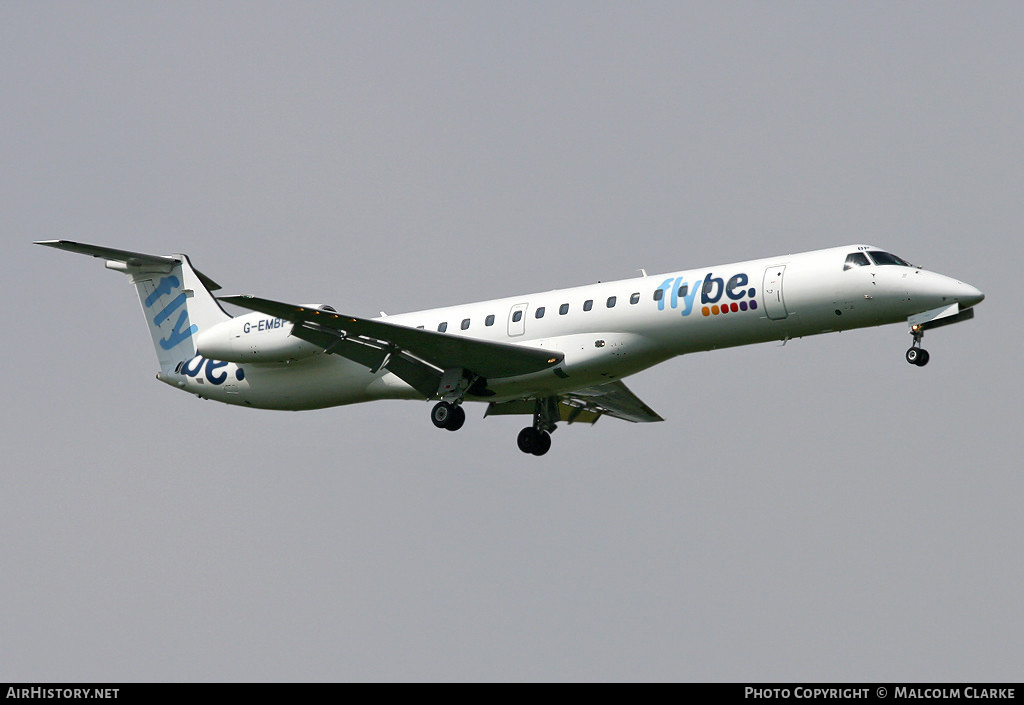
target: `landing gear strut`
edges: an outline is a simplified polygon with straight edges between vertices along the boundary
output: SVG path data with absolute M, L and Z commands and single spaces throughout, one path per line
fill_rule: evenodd
M 431 420 L 435 427 L 457 432 L 464 424 L 467 417 L 461 405 L 463 398 L 472 385 L 482 379 L 460 368 L 446 369 L 441 378 L 437 394 L 442 400 L 435 404 L 431 411 Z
M 920 347 L 922 338 L 923 340 L 924 331 L 921 325 L 915 325 L 911 327 L 910 333 L 913 337 L 913 344 L 906 352 L 905 357 L 908 363 L 921 367 L 925 366 L 928 362 L 930 358 L 929 352 Z
M 521 430 L 517 438 L 517 445 L 522 452 L 537 456 L 541 456 L 548 452 L 551 446 L 551 433 L 556 430 L 556 421 L 560 419 L 557 398 L 536 399 L 536 404 L 533 425 Z

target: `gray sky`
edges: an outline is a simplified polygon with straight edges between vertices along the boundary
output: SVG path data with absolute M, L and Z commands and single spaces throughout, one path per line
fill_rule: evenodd
M 0 2 L 0 224 L 5 343 L 3 433 L 6 460 L 0 481 L 0 680 L 348 680 L 353 679 L 1020 680 L 1024 643 L 1019 290 L 1024 218 L 1024 4 L 984 3 L 78 3 Z M 688 356 L 632 377 L 628 384 L 667 422 L 560 428 L 543 460 L 515 449 L 521 418 L 480 419 L 480 405 L 456 435 L 432 428 L 426 403 L 388 402 L 301 413 L 254 411 L 199 401 L 156 382 L 157 364 L 133 288 L 98 261 L 31 246 L 29 241 L 59 237 L 155 253 L 185 252 L 228 292 L 332 305 L 357 315 L 397 312 L 611 279 L 864 241 L 980 287 L 988 296 L 974 321 L 928 334 L 931 365 L 919 370 L 902 360 L 910 336 L 899 326 Z

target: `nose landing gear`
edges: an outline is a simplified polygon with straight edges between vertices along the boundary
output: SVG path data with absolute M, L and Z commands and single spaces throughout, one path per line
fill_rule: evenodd
M 907 350 L 905 357 L 908 363 L 921 367 L 925 366 L 928 362 L 930 358 L 930 354 L 927 351 L 917 347 L 912 347 Z
M 913 344 L 906 352 L 905 357 L 908 363 L 921 367 L 927 365 L 930 358 L 929 352 L 920 347 L 924 332 L 922 325 L 915 325 L 911 327 L 910 333 L 913 337 Z

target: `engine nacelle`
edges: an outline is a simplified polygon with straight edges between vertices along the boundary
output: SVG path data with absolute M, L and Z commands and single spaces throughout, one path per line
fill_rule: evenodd
M 283 362 L 307 358 L 324 350 L 320 347 L 291 335 L 293 324 L 286 320 L 254 312 L 225 321 L 198 333 L 195 340 L 198 354 L 208 359 L 238 363 L 243 362 Z M 310 305 L 306 307 L 334 311 L 329 306 Z

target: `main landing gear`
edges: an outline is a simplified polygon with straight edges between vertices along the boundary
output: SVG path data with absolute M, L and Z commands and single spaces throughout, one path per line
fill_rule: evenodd
M 482 379 L 466 373 L 460 369 L 445 370 L 442 376 L 437 395 L 441 398 L 431 409 L 431 421 L 435 427 L 452 431 L 458 431 L 465 423 L 466 415 L 462 405 L 463 397 Z M 551 448 L 551 434 L 556 428 L 557 422 L 561 420 L 558 398 L 553 397 L 535 399 L 533 425 L 523 429 L 518 435 L 517 442 L 519 449 L 525 453 L 541 457 Z M 485 387 L 486 381 L 481 386 Z
M 446 369 L 441 378 L 437 394 L 442 400 L 435 404 L 431 411 L 431 420 L 435 427 L 452 431 L 457 431 L 464 425 L 466 418 L 465 412 L 461 405 L 463 398 L 473 383 L 480 379 L 460 368 Z
M 451 431 L 458 431 L 464 424 L 466 419 L 466 415 L 464 410 L 460 404 L 444 401 L 440 401 L 432 408 L 431 415 L 431 420 L 435 427 L 445 429 Z
M 910 332 L 913 337 L 913 344 L 906 352 L 905 357 L 908 363 L 921 367 L 925 366 L 928 362 L 930 358 L 929 352 L 920 347 L 924 332 L 922 326 L 918 325 L 913 325 Z
M 556 423 L 560 418 L 557 398 L 552 398 L 536 399 L 533 425 L 521 430 L 517 438 L 517 445 L 522 452 L 540 457 L 549 451 L 552 442 L 550 434 L 556 430 Z
M 519 432 L 517 439 L 517 443 L 520 450 L 525 453 L 540 456 L 544 455 L 550 448 L 552 443 L 550 433 L 533 427 L 526 427 Z

